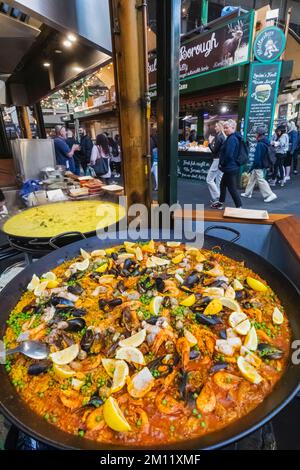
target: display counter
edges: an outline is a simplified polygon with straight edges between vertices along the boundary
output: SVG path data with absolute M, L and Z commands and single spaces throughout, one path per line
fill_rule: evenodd
M 178 178 L 186 179 L 190 179 L 205 182 L 208 171 L 212 163 L 213 157 L 211 152 L 200 151 L 196 151 L 178 150 L 177 172 Z

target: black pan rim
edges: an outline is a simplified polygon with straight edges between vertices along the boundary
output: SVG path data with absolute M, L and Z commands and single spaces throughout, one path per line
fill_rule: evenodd
M 294 397 L 300 389 L 298 382 L 282 401 L 263 417 L 259 419 L 250 426 L 236 433 L 233 430 L 233 435 L 219 441 L 213 444 L 201 446 L 197 445 L 203 438 L 192 439 L 184 441 L 180 441 L 174 444 L 158 446 L 154 449 L 162 450 L 173 449 L 202 449 L 211 450 L 221 448 L 246 436 L 258 429 L 279 413 Z M 59 449 L 105 450 L 146 450 L 150 447 L 142 446 L 123 446 L 107 445 L 85 439 L 85 445 L 79 445 L 83 443 L 82 438 L 60 431 L 71 439 L 76 442 L 72 445 L 66 444 L 45 436 L 23 424 L 15 415 L 9 411 L 1 401 L 0 408 L 5 416 L 14 424 L 26 433 L 47 444 Z M 66 254 L 67 259 L 71 255 L 65 252 L 70 249 L 72 258 L 83 244 L 92 244 L 95 238 L 91 239 L 82 240 L 63 247 L 47 255 L 37 262 L 39 264 L 48 260 L 52 260 L 52 266 L 48 268 L 53 269 L 53 258 L 55 254 L 56 261 L 61 261 L 64 256 L 58 256 L 63 253 Z M 263 261 L 263 264 L 272 270 L 276 270 L 289 284 L 296 294 L 300 295 L 299 290 L 288 277 L 288 276 L 268 261 L 245 247 L 229 244 L 232 248 L 238 248 L 239 255 L 247 254 L 253 256 L 258 260 Z M 250 417 L 263 403 L 242 418 L 216 433 L 224 431 L 230 434 L 230 430 L 235 423 L 241 423 L 243 418 Z M 211 236 L 206 238 L 220 245 L 228 244 L 225 240 Z M 10 284 L 14 284 L 18 277 L 23 277 L 21 273 L 2 290 L 1 297 L 11 287 Z M 121 244 L 121 240 L 110 240 L 104 244 L 106 247 Z M 286 372 L 278 383 L 275 388 L 280 384 L 287 374 L 287 370 Z M 230 254 L 224 253 L 225 257 L 226 256 L 235 258 Z M 52 432 L 54 427 L 47 423 Z M 211 433 L 205 436 L 213 436 L 215 433 Z M 268 396 L 269 397 L 273 396 L 274 391 Z M 99 239 L 97 237 L 97 243 L 101 243 Z M 32 411 L 33 417 L 37 415 Z

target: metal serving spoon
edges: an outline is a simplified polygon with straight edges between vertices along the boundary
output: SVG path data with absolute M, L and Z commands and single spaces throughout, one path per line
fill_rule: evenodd
M 31 358 L 39 360 L 47 358 L 49 353 L 49 348 L 47 344 L 36 341 L 32 341 L 28 340 L 21 343 L 18 347 L 11 349 L 6 350 L 5 353 L 6 356 L 17 353 L 21 353 Z

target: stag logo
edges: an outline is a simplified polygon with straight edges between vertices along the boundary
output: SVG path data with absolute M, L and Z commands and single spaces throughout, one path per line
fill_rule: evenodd
M 228 24 L 228 30 L 229 32 L 232 36 L 232 38 L 228 39 L 224 42 L 223 49 L 223 54 L 224 60 L 226 64 L 234 63 L 235 55 L 240 46 L 242 37 L 243 37 L 243 22 L 239 20 L 237 24 L 233 28 L 232 24 Z

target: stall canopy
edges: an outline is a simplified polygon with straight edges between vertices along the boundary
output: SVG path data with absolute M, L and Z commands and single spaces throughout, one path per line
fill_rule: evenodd
M 2 76 L 2 81 L 0 100 L 0 104 L 32 105 L 42 98 L 73 80 L 110 61 L 111 57 L 111 44 L 108 0 L 85 0 L 84 2 L 76 0 L 24 0 L 16 1 L 0 2 L 0 81 Z M 74 39 L 71 45 L 66 45 L 71 34 Z

